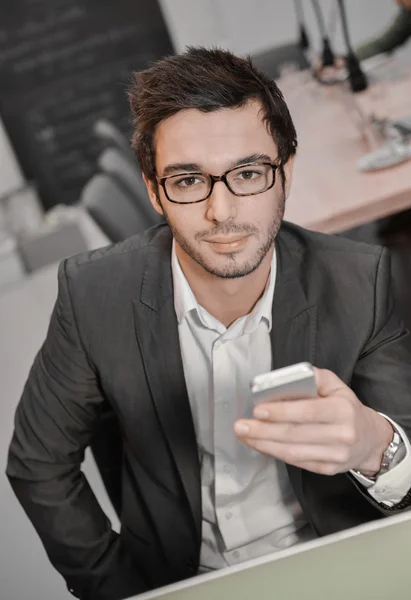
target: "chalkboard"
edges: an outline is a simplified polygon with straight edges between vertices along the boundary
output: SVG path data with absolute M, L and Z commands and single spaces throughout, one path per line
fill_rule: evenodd
M 36 182 L 45 208 L 61 203 L 70 204 L 77 201 L 85 183 L 96 170 L 96 157 L 100 147 L 92 132 L 93 123 L 100 118 L 107 118 L 129 137 L 130 133 L 129 111 L 126 94 L 131 72 L 145 68 L 154 60 L 174 52 L 158 3 L 153 0 L 6 0 L 0 1 L 0 113 L 26 177 Z

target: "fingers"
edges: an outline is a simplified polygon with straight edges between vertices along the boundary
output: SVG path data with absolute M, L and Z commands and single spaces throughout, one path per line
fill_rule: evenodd
M 255 418 L 280 423 L 300 423 L 304 424 L 313 423 L 335 423 L 336 399 L 324 398 L 316 398 L 310 399 L 295 400 L 280 402 L 274 402 L 258 405 L 253 412 Z
M 313 367 L 315 373 L 317 388 L 319 396 L 325 397 L 334 395 L 339 393 L 346 389 L 346 385 L 333 372 L 326 369 L 321 369 Z
M 330 447 L 321 445 L 289 444 L 285 444 L 264 440 L 254 440 L 242 439 L 246 444 L 258 452 L 274 457 L 279 460 L 292 465 L 309 470 L 313 470 L 329 474 L 346 471 L 349 458 L 349 453 L 345 447 L 341 446 Z
M 297 444 L 347 445 L 352 446 L 356 441 L 354 432 L 350 427 L 337 425 L 323 424 L 311 424 L 273 423 L 254 420 L 238 422 L 234 427 L 235 433 L 241 438 L 245 438 L 249 440 L 271 441 L 280 443 Z

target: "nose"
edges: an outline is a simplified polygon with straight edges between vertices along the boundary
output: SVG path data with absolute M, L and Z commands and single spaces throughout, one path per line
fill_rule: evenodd
M 223 181 L 217 181 L 214 185 L 212 193 L 207 200 L 207 204 L 206 215 L 208 220 L 221 223 L 225 222 L 236 217 L 237 215 L 237 204 L 236 197 L 232 194 Z

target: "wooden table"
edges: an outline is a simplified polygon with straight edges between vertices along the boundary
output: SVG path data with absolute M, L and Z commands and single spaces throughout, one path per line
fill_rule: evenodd
M 403 210 L 411 206 L 411 160 L 391 168 L 371 173 L 360 172 L 356 165 L 358 158 L 367 152 L 367 147 L 347 108 L 341 100 L 337 89 L 307 83 L 303 86 L 280 80 L 279 85 L 285 96 L 297 129 L 299 144 L 290 196 L 287 202 L 285 218 L 309 229 L 330 233 L 342 231 Z M 376 96 L 375 87 L 353 97 L 369 115 L 375 108 L 384 108 L 391 117 L 398 118 L 411 114 L 411 65 L 409 78 L 378 84 L 380 97 Z

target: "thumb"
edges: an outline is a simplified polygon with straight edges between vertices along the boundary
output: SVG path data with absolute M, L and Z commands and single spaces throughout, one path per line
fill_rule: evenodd
M 330 370 L 313 367 L 315 374 L 317 388 L 319 396 L 327 397 L 342 391 L 346 388 L 346 386 L 339 377 Z

